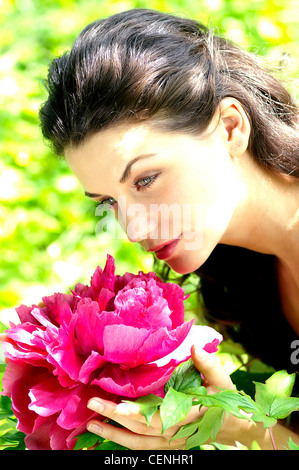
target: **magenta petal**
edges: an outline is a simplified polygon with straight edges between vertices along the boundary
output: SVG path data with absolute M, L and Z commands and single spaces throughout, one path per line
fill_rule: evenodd
M 58 381 L 56 377 L 50 377 L 42 381 L 30 388 L 29 395 L 31 402 L 28 408 L 36 413 L 41 416 L 50 416 L 56 413 L 61 411 L 68 403 L 74 391 L 66 388 L 62 388 Z
M 112 325 L 121 323 L 121 320 L 115 312 L 100 312 L 98 303 L 89 299 L 84 299 L 78 303 L 77 317 L 75 329 L 75 335 L 83 353 L 87 354 L 94 350 L 95 351 L 102 353 L 104 348 L 103 337 L 104 330 L 107 325 Z
M 152 333 L 145 342 L 143 346 L 138 353 L 144 363 L 154 362 L 160 358 L 167 356 L 177 349 L 181 343 L 185 340 L 192 326 L 193 320 L 178 327 L 174 330 L 169 332 L 167 329 L 160 329 Z
M 36 427 L 34 431 L 25 437 L 25 444 L 28 450 L 52 450 L 51 448 L 49 435 L 52 423 L 55 423 L 55 416 L 50 418 L 38 417 L 36 420 Z
M 18 344 L 13 344 L 9 342 L 3 342 L 3 350 L 7 358 L 12 360 L 15 362 L 26 362 L 33 365 L 38 366 L 46 367 L 48 366 L 45 352 L 41 350 L 37 350 L 37 351 L 33 348 L 20 348 Z
M 74 291 L 70 291 L 75 295 L 79 297 L 85 298 L 86 297 L 91 297 L 92 295 L 92 290 L 91 286 L 88 286 L 81 283 L 77 283 L 75 286 Z
M 223 338 L 221 334 L 216 331 L 212 328 L 207 326 L 193 325 L 189 333 L 185 338 L 183 342 L 175 349 L 171 352 L 160 359 L 152 361 L 159 366 L 163 366 L 173 359 L 178 361 L 182 361 L 187 359 L 191 357 L 191 348 L 194 343 L 201 348 L 205 349 L 209 353 L 218 351 L 217 345 L 221 342 Z
M 97 300 L 99 307 L 100 312 L 101 312 L 108 308 L 108 304 L 110 301 L 115 295 L 111 290 L 104 288 L 102 288 L 98 296 L 97 295 Z
M 111 393 L 126 397 L 136 397 L 151 394 L 159 390 L 161 394 L 161 388 L 169 379 L 178 362 L 174 360 L 163 367 L 158 367 L 154 364 L 150 365 L 143 365 L 130 369 L 122 369 L 116 365 L 111 364 L 107 364 L 98 378 L 94 379 L 92 383 L 98 385 L 105 390 Z
M 218 345 L 220 344 L 221 340 L 217 338 L 216 338 L 212 340 L 212 342 L 206 344 L 203 348 L 206 352 L 210 353 L 214 353 L 218 351 Z
M 133 281 L 117 294 L 114 303 L 115 308 L 125 324 L 135 326 L 141 328 L 147 328 L 150 330 L 154 330 L 161 327 L 166 327 L 171 329 L 172 325 L 170 318 L 170 310 L 167 302 L 162 296 L 162 290 L 156 285 L 154 280 L 151 279 L 147 285 L 142 281 L 134 279 Z
M 11 385 L 10 394 L 7 389 L 4 393 L 12 398 L 12 405 L 14 413 L 18 420 L 18 429 L 26 434 L 31 433 L 35 425 L 36 414 L 28 408 L 30 401 L 28 394 L 28 390 L 37 383 L 48 377 L 48 370 L 41 368 L 36 368 L 22 364 L 13 364 L 10 360 L 6 370 L 10 369 L 15 372 L 18 368 L 20 374 L 18 378 L 15 375 L 15 380 Z M 24 366 L 21 374 L 20 365 Z
M 73 390 L 73 392 L 68 401 L 62 410 L 57 420 L 57 424 L 66 429 L 72 430 L 79 427 L 82 423 L 86 423 L 90 419 L 94 412 L 87 407 L 88 401 L 92 398 L 98 396 L 108 400 L 113 397 L 103 390 L 99 389 L 97 386 L 93 386 L 89 385 L 85 386 L 81 384 Z
M 22 349 L 28 348 L 28 352 L 32 352 L 32 348 L 31 348 L 34 344 L 34 333 L 40 331 L 40 327 L 34 324 L 26 323 L 17 325 L 7 331 L 7 337 L 13 340 L 16 343 L 14 344 L 23 343 L 20 345 Z
M 58 425 L 55 421 L 51 426 L 49 430 L 50 445 L 52 450 L 66 450 L 67 446 L 67 441 L 69 437 L 71 432 L 69 429 L 65 429 Z
M 78 380 L 79 374 L 82 366 L 85 360 L 85 357 L 80 355 L 78 347 L 78 343 L 75 337 L 74 332 L 76 321 L 76 317 L 74 314 L 67 331 L 60 327 L 57 341 L 47 346 L 47 350 L 49 354 L 48 361 L 53 365 L 57 364 L 56 373 L 62 370 L 73 380 Z
M 149 330 L 145 328 L 140 328 L 140 329 L 125 325 L 120 324 L 118 325 L 109 325 L 105 327 L 103 338 L 104 346 L 104 357 L 111 362 L 126 365 L 135 366 L 138 359 L 138 352 L 150 334 Z
M 39 324 L 35 318 L 35 317 L 31 315 L 31 313 L 32 307 L 29 307 L 24 305 L 20 305 L 20 306 L 16 308 L 16 312 L 17 312 L 20 319 L 21 323 L 25 323 L 27 322 L 38 325 Z
M 24 377 L 29 376 L 34 373 L 34 368 L 26 362 L 16 361 L 9 360 L 7 365 L 5 371 L 2 382 L 3 391 L 3 395 L 7 395 L 7 396 L 11 397 L 13 387 L 18 381 Z
M 89 380 L 91 374 L 98 369 L 104 366 L 107 362 L 107 360 L 102 356 L 98 353 L 94 351 L 92 351 L 92 352 L 88 357 L 82 366 L 79 375 L 79 380 L 84 383 L 87 384 Z
M 77 310 L 77 319 L 75 327 L 75 335 L 77 339 L 81 349 L 83 353 L 88 354 L 93 350 L 97 350 L 97 336 L 101 334 L 101 323 L 99 307 L 98 303 L 89 299 L 83 299 L 78 303 Z
M 185 311 L 184 300 L 185 296 L 184 291 L 179 285 L 172 283 L 163 284 L 163 296 L 167 301 L 169 308 L 171 312 L 170 318 L 172 322 L 172 328 L 174 329 L 184 323 L 184 317 Z
M 91 280 L 92 296 L 93 299 L 97 300 L 99 294 L 102 288 L 105 288 L 114 291 L 115 269 L 115 264 L 114 260 L 112 256 L 108 254 L 105 267 L 103 271 L 99 266 L 98 266 L 93 275 Z
M 43 301 L 48 310 L 51 312 L 52 318 L 51 317 L 52 322 L 62 326 L 67 327 L 71 319 L 72 313 L 72 309 L 74 302 L 76 305 L 76 299 L 74 299 L 73 295 L 69 294 L 55 293 L 53 296 L 43 297 Z

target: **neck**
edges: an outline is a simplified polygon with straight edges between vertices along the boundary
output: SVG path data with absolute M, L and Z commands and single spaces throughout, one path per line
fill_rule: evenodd
M 278 175 L 262 168 L 250 157 L 244 160 L 239 167 L 245 189 L 244 196 L 237 207 L 232 218 L 232 222 L 222 241 L 224 243 L 243 247 L 251 250 L 276 256 L 293 274 L 299 289 L 299 179 L 292 178 L 285 175 Z

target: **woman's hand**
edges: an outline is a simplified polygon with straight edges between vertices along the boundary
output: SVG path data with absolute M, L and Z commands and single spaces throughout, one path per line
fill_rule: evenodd
M 140 414 L 138 405 L 122 403 L 118 404 L 98 398 L 92 398 L 88 404 L 89 408 L 107 418 L 114 420 L 125 428 L 117 428 L 107 422 L 101 422 L 93 419 L 87 425 L 88 430 L 104 438 L 112 441 L 133 450 L 154 450 L 185 449 L 186 439 L 170 440 L 177 432 L 181 426 L 191 423 L 204 414 L 204 409 L 197 406 L 193 406 L 186 419 L 174 426 L 167 429 L 161 436 L 161 420 L 158 411 L 153 417 L 149 427 L 144 417 Z M 228 373 L 224 369 L 219 360 L 215 355 L 206 353 L 204 350 L 196 350 L 194 345 L 192 348 L 192 358 L 196 367 L 204 376 L 204 383 L 209 393 L 215 393 L 218 388 L 235 388 Z

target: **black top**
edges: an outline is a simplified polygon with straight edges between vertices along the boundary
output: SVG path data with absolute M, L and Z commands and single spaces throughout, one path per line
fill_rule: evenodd
M 277 370 L 285 369 L 290 373 L 299 371 L 299 366 L 291 362 L 291 356 L 294 351 L 290 345 L 297 337 L 282 313 L 275 269 L 275 256 L 262 254 L 242 248 L 224 245 L 218 245 L 203 266 L 196 271 L 201 281 L 201 291 L 209 319 L 227 325 L 226 330 L 233 340 L 241 343 L 244 348 L 251 354 Z M 299 379 L 297 379 L 297 388 Z

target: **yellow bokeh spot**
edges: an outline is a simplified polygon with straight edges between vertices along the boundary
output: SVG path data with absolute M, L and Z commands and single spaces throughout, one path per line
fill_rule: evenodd
M 16 155 L 15 159 L 16 163 L 20 166 L 25 167 L 30 163 L 30 156 L 27 152 L 23 151 L 21 151 Z
M 283 32 L 281 28 L 276 24 L 273 23 L 269 20 L 265 18 L 261 18 L 258 22 L 258 29 L 261 36 L 267 39 L 271 39 L 278 40 L 283 36 Z

